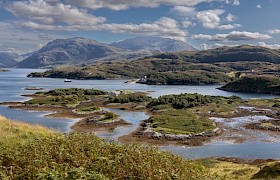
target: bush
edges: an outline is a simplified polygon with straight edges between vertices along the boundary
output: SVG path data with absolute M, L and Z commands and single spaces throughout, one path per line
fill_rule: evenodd
M 146 95 L 142 93 L 133 93 L 129 94 L 121 94 L 118 96 L 114 97 L 110 97 L 109 102 L 110 103 L 121 103 L 138 102 L 145 102 L 150 101 L 151 98 Z
M 160 152 L 155 148 L 147 148 L 136 145 L 127 146 L 106 142 L 92 135 L 73 133 L 64 136 L 46 137 L 39 136 L 25 144 L 14 146 L 10 148 L 0 148 L 0 178 L 3 179 L 115 179 L 119 180 L 124 179 L 207 179 L 208 175 L 202 166 L 199 165 L 166 152 Z

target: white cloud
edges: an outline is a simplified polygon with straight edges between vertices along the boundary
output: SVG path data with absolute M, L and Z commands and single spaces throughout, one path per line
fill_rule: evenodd
M 188 28 L 190 26 L 195 26 L 196 24 L 188 20 L 185 20 L 181 22 L 183 27 L 186 28 Z
M 226 11 L 222 9 L 213 9 L 215 10 L 211 10 L 201 11 L 197 13 L 196 17 L 201 23 L 204 28 L 209 29 L 216 29 L 225 30 L 234 29 L 242 26 L 239 24 L 222 24 L 221 26 L 221 19 L 219 16 L 223 14 Z M 234 21 L 234 16 L 230 14 L 225 18 L 228 20 Z
M 171 18 L 163 17 L 153 23 L 149 24 L 150 23 L 134 24 L 104 24 L 102 27 L 103 30 L 108 30 L 114 33 L 135 34 L 140 34 L 157 36 L 168 37 L 175 39 L 185 40 L 187 33 L 179 28 L 178 25 L 177 21 Z
M 233 3 L 233 5 L 237 5 L 236 6 L 240 5 L 240 0 L 234 0 Z
M 267 44 L 264 42 L 258 42 L 259 46 L 260 46 L 273 49 L 280 49 L 280 44 L 270 44 L 272 45 Z
M 32 29 L 41 30 L 64 31 L 68 31 L 89 30 L 87 31 L 94 30 L 100 31 L 102 30 L 109 31 L 113 33 L 124 34 L 150 35 L 156 36 L 169 37 L 176 39 L 185 40 L 186 36 L 187 36 L 187 32 L 180 29 L 180 28 L 177 21 L 171 18 L 163 17 L 158 20 L 152 23 L 130 24 L 131 23 L 125 24 L 120 24 L 114 23 L 108 24 L 104 23 L 97 26 L 93 25 L 75 25 L 67 26 L 55 25 L 51 25 L 39 24 L 34 22 L 30 22 L 22 23 L 23 27 Z
M 66 0 L 67 3 L 78 6 L 87 8 L 92 9 L 108 8 L 109 9 L 118 11 L 119 10 L 124 10 L 128 9 L 132 7 L 144 7 L 153 8 L 157 7 L 161 5 L 180 6 L 194 6 L 201 3 L 206 2 L 219 1 L 221 0 Z
M 214 9 L 216 10 L 211 10 L 201 11 L 197 13 L 196 18 L 201 22 L 203 27 L 208 29 L 212 29 L 217 28 L 220 24 L 220 20 L 221 20 L 219 16 L 220 15 L 224 13 L 225 11 L 221 9 Z
M 224 47 L 224 46 L 231 47 L 235 47 L 240 45 L 236 44 L 219 44 L 221 43 L 209 44 L 204 43 L 202 44 L 201 45 L 202 50 L 214 49 Z
M 176 13 L 177 14 L 181 16 L 188 17 L 194 16 L 196 13 L 195 9 L 194 7 L 184 6 L 175 6 L 175 7 L 171 9 L 171 11 Z
M 231 4 L 237 6 L 240 5 L 240 0 L 225 0 L 226 5 L 227 4 L 230 4 L 233 3 Z
M 228 24 L 226 25 L 220 25 L 218 28 L 218 29 L 223 30 L 227 30 L 234 29 L 242 26 L 239 24 Z
M 196 34 L 198 35 L 194 35 L 190 38 L 194 39 L 199 40 L 211 40 L 212 38 L 212 36 L 211 35 L 201 34 Z
M 61 23 L 69 25 L 84 25 L 91 24 L 93 25 L 106 22 L 106 18 L 102 17 L 97 17 L 92 15 L 88 13 L 84 10 L 79 9 L 70 5 L 65 5 L 61 3 L 56 3 L 52 4 L 52 5 L 43 0 L 31 0 L 27 1 L 17 1 L 10 4 L 5 8 L 17 17 L 23 18 L 39 22 L 45 24 Z
M 43 45 L 52 40 L 60 38 L 67 38 L 67 36 L 62 35 L 58 35 L 51 33 L 42 33 L 37 31 L 29 30 L 27 31 L 23 30 L 11 23 L 0 22 L 0 40 L 1 38 L 0 47 L 0 51 L 10 51 L 18 53 L 24 53 L 33 51 L 39 49 L 38 44 L 39 41 Z
M 243 32 L 237 31 L 233 31 L 227 34 L 223 34 L 209 35 L 201 34 L 192 36 L 193 39 L 200 40 L 220 41 L 237 41 L 254 40 L 262 40 L 271 39 L 272 37 L 266 34 L 262 34 L 258 32 L 253 32 L 241 31 Z
M 259 3 L 258 5 L 257 3 L 256 8 L 261 9 L 262 7 Z
M 230 22 L 234 22 L 232 21 L 236 20 L 236 16 L 235 16 L 230 13 L 229 13 L 226 18 L 227 21 Z
M 272 29 L 274 30 L 269 30 L 268 33 L 271 34 L 280 34 L 280 29 Z
M 106 23 L 106 18 L 102 17 L 97 17 L 91 14 L 85 10 L 74 7 L 71 5 L 66 5 L 56 1 L 52 0 L 50 4 L 44 0 L 28 0 L 30 1 L 14 2 L 7 6 L 6 9 L 15 15 L 23 20 L 16 22 L 20 28 L 26 28 L 36 30 L 61 31 L 78 31 L 82 30 L 89 31 L 108 31 L 114 33 L 132 34 L 147 35 L 155 35 L 165 37 L 172 37 L 175 39 L 185 40 L 187 32 L 181 29 L 181 27 L 176 20 L 168 17 L 163 17 L 156 21 L 155 22 L 147 23 L 134 24 L 130 23 L 123 24 L 111 23 Z

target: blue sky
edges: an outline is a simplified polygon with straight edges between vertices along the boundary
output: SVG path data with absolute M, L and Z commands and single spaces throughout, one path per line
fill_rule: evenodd
M 99 40 L 97 41 L 108 43 L 128 38 L 140 36 L 156 36 L 172 38 L 184 41 L 199 49 L 206 49 L 219 47 L 224 45 L 231 46 L 246 44 L 259 45 L 272 48 L 280 48 L 280 0 L 0 0 L 0 51 L 9 51 L 21 53 L 31 52 L 40 48 L 50 41 L 59 38 L 84 37 Z

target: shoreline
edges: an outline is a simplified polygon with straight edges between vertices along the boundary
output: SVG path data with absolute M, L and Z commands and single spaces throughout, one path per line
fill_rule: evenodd
M 163 135 L 156 132 L 148 131 L 142 121 L 137 129 L 129 134 L 117 138 L 121 143 L 131 144 L 139 143 L 148 144 L 164 145 L 189 146 L 202 146 L 206 143 L 214 141 L 227 141 L 239 144 L 239 143 L 243 143 L 249 140 L 255 140 L 254 138 L 249 136 L 245 137 L 226 137 L 229 135 L 237 134 L 236 130 L 225 127 L 225 123 L 216 122 L 216 126 L 218 127 L 217 131 L 212 134 L 200 134 L 194 135 L 190 137 L 184 137 L 181 135 Z M 47 111 L 51 112 L 44 116 L 46 117 L 53 118 L 60 118 L 81 119 L 70 127 L 72 130 L 80 132 L 94 132 L 98 133 L 103 132 L 109 132 L 120 126 L 126 126 L 131 124 L 123 120 L 115 121 L 111 123 L 104 123 L 106 124 L 99 123 L 87 122 L 87 118 L 97 117 L 94 114 L 100 111 L 87 114 L 74 113 L 73 108 L 57 106 L 36 106 L 24 105 L 20 102 L 5 102 L 0 104 L 1 105 L 23 110 L 40 111 Z M 257 112 L 253 112 L 249 110 L 242 110 L 236 113 L 224 116 L 209 114 L 207 118 L 236 118 L 245 116 L 255 114 L 255 115 L 266 114 L 265 111 Z M 144 112 L 152 116 L 152 112 L 148 111 L 145 109 L 139 109 L 127 108 L 129 107 L 133 107 L 133 103 L 130 104 L 118 104 L 113 104 L 106 106 L 102 106 L 102 108 L 113 108 L 120 109 L 124 108 L 124 111 L 133 112 L 137 111 Z M 269 133 L 280 133 L 280 132 L 272 132 L 268 130 L 252 129 L 258 131 L 266 131 Z M 30 95 L 25 95 L 25 96 L 34 98 L 34 96 Z
M 253 106 L 246 103 L 236 107 L 235 111 L 228 112 L 228 114 L 204 113 L 195 113 L 198 115 L 212 120 L 216 128 L 210 132 L 203 132 L 196 134 L 191 134 L 187 135 L 183 134 L 164 134 L 153 131 L 151 127 L 143 121 L 139 122 L 138 128 L 135 131 L 117 138 L 121 143 L 128 143 L 132 144 L 137 143 L 162 145 L 191 146 L 202 146 L 206 143 L 217 141 L 226 141 L 239 144 L 250 140 L 259 140 L 258 139 L 241 131 L 242 136 L 237 136 L 241 134 L 235 129 L 226 126 L 227 122 L 216 122 L 215 119 L 226 119 L 243 117 L 257 115 L 263 115 L 272 118 L 276 116 L 276 112 L 275 108 L 269 108 L 261 106 Z M 102 108 L 112 108 L 130 112 L 144 112 L 152 117 L 154 113 L 146 108 L 144 104 L 131 103 L 121 104 L 117 103 L 103 104 L 101 99 L 97 98 L 93 101 L 101 110 L 89 112 L 90 113 L 75 113 L 75 108 L 73 107 L 46 105 L 27 105 L 20 102 L 6 102 L 0 103 L 1 105 L 23 110 L 42 111 L 47 111 L 51 112 L 44 116 L 46 117 L 53 118 L 63 118 L 78 119 L 80 120 L 71 126 L 72 131 L 85 132 L 108 132 L 112 131 L 117 127 L 130 125 L 131 124 L 121 119 L 114 120 L 111 122 L 104 122 L 102 123 L 98 122 L 103 112 Z M 26 94 L 21 96 L 32 98 L 37 98 L 40 96 L 33 94 Z M 77 106 L 89 104 L 88 102 L 84 102 Z M 278 133 L 268 131 L 268 133 L 274 134 Z M 256 133 L 260 129 L 254 129 Z M 263 141 L 260 138 L 259 141 Z M 245 129 L 250 129 L 245 127 Z
M 24 105 L 20 102 L 2 102 L 4 103 L 0 103 L 0 106 L 8 106 L 6 107 L 17 109 L 29 111 L 36 111 L 41 112 L 46 111 L 51 112 L 43 116 L 50 118 L 58 118 L 75 119 L 79 119 L 79 121 L 72 125 L 70 128 L 75 131 L 80 132 L 93 132 L 106 131 L 108 132 L 117 127 L 130 125 L 131 124 L 119 118 L 116 120 L 111 121 L 113 122 L 107 122 L 101 123 L 97 121 L 90 121 L 89 123 L 88 119 L 94 119 L 98 120 L 98 117 L 105 111 L 103 110 L 97 111 L 90 113 L 80 114 L 82 113 L 76 113 L 72 110 L 75 108 L 64 107 L 60 106 L 36 105 L 35 106 L 29 105 Z M 31 97 L 31 95 L 24 95 L 27 97 Z

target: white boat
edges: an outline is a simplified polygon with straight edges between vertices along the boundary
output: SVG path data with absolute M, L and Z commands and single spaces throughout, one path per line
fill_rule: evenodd
M 73 82 L 71 80 L 67 79 L 65 79 L 64 82 Z

